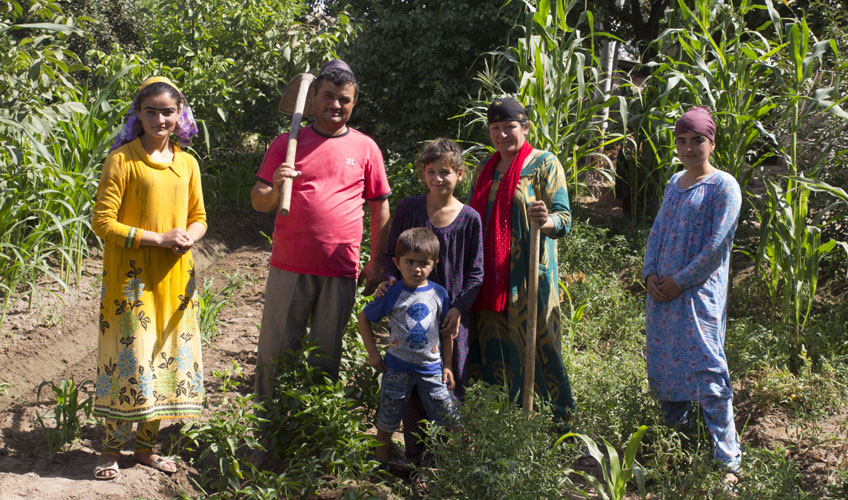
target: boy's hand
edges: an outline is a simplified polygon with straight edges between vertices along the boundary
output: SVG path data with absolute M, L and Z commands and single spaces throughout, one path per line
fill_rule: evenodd
M 390 287 L 398 281 L 393 277 L 389 277 L 386 281 L 382 282 L 374 292 L 374 298 L 379 298 L 383 296 L 387 293 L 389 287 Z
M 374 353 L 369 353 L 368 360 L 369 365 L 377 370 L 381 372 L 385 372 L 386 368 L 384 360 L 382 356 L 379 352 Z
M 455 382 L 453 373 L 450 368 L 444 367 L 442 371 L 443 371 L 443 381 L 447 386 L 449 390 L 453 390 L 455 387 Z
M 445 336 L 450 335 L 452 339 L 456 339 L 459 333 L 459 329 L 461 316 L 461 312 L 456 308 L 452 306 L 446 314 L 440 326 L 440 336 Z

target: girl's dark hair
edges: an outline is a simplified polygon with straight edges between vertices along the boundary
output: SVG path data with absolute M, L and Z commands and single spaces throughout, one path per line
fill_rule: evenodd
M 453 141 L 446 138 L 437 138 L 425 146 L 420 157 L 416 162 L 416 168 L 419 175 L 423 177 L 426 166 L 438 160 L 442 160 L 444 164 L 453 170 L 458 173 L 464 172 L 464 164 L 462 155 L 462 151 L 459 145 Z
M 177 89 L 163 82 L 156 82 L 145 87 L 139 91 L 136 97 L 136 112 L 141 111 L 141 104 L 146 97 L 157 96 L 164 93 L 167 93 L 177 101 L 178 107 L 182 108 L 183 104 L 182 100 L 182 96 Z

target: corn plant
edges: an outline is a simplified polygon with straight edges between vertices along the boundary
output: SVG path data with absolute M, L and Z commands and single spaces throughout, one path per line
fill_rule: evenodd
M 760 224 L 759 241 L 755 252 L 748 251 L 758 267 L 765 269 L 763 275 L 775 312 L 779 310 L 781 321 L 794 332 L 792 366 L 798 370 L 802 352 L 803 334 L 817 287 L 819 264 L 824 256 L 835 250 L 837 245 L 847 248 L 844 243 L 832 240 L 822 242 L 821 231 L 824 226 L 836 221 L 828 219 L 833 204 L 846 202 L 845 191 L 815 179 L 823 164 L 848 153 L 844 150 L 832 153 L 830 145 L 823 145 L 816 159 L 803 165 L 799 164 L 799 140 L 803 123 L 827 113 L 842 120 L 848 119 L 848 115 L 838 105 L 848 97 L 839 98 L 833 95 L 840 86 L 821 88 L 819 84 L 824 63 L 823 58 L 829 50 L 838 59 L 837 46 L 830 41 L 815 41 L 804 19 L 786 25 L 784 45 L 787 49 L 780 80 L 782 88 L 778 110 L 784 133 L 788 138 L 788 146 L 782 150 L 789 174 L 777 180 L 768 180 L 766 193 L 762 195 L 755 214 Z M 834 203 L 815 213 L 811 212 L 809 203 L 812 192 L 818 192 L 835 197 Z
M 802 177 L 789 177 L 784 181 L 792 187 L 785 191 L 779 181 L 767 180 L 767 192 L 762 198 L 762 206 L 755 209 L 755 214 L 760 223 L 759 243 L 755 254 L 745 251 L 764 270 L 763 277 L 773 305 L 773 313 L 779 311 L 781 321 L 793 330 L 793 365 L 797 370 L 803 347 L 803 332 L 810 314 L 818 282 L 819 267 L 823 258 L 840 247 L 848 253 L 848 244 L 834 240 L 822 241 L 821 231 L 825 224 L 833 222 L 827 219 L 830 210 L 836 203 L 813 215 L 809 210 L 809 197 L 813 191 L 829 193 L 837 198 L 837 202 L 848 203 L 848 194 L 840 188 L 830 186 L 823 182 Z
M 600 91 L 603 78 L 597 54 L 596 40 L 611 35 L 593 32 L 594 23 L 592 11 L 583 10 L 575 27 L 569 26 L 565 18 L 581 4 L 576 0 L 525 0 L 527 11 L 523 24 L 515 27 L 523 32 L 512 47 L 489 53 L 493 61 L 491 69 L 477 76 L 483 87 L 481 103 L 466 110 L 465 115 L 472 117 L 471 123 L 485 123 L 485 109 L 492 97 L 517 93 L 517 98 L 528 110 L 529 118 L 532 123 L 529 140 L 534 147 L 552 152 L 557 156 L 566 170 L 569 195 L 575 197 L 585 185 L 586 174 L 592 171 L 611 181 L 613 175 L 610 161 L 603 151 L 606 147 L 622 139 L 620 134 L 603 134 L 598 119 L 604 109 L 623 103 L 618 96 L 607 97 Z
M 67 380 L 63 380 L 57 385 L 51 381 L 45 381 L 40 384 L 37 391 L 37 401 L 40 400 L 40 395 L 43 388 L 48 387 L 53 391 L 55 398 L 55 405 L 52 412 L 55 420 L 55 427 L 49 427 L 44 420 L 50 412 L 40 415 L 36 412 L 36 419 L 43 432 L 48 445 L 49 454 L 52 459 L 66 444 L 75 442 L 82 435 L 82 424 L 93 422 L 92 413 L 94 397 L 93 382 L 89 379 L 77 385 L 73 378 Z M 79 418 L 80 410 L 83 414 L 83 423 L 81 424 Z M 79 399 L 81 394 L 87 396 L 81 403 Z
M 744 190 L 757 166 L 773 155 L 768 151 L 763 154 L 755 154 L 755 149 L 765 146 L 777 147 L 776 135 L 769 130 L 771 113 L 778 105 L 773 95 L 776 58 L 783 47 L 780 40 L 781 23 L 777 19 L 777 13 L 771 4 L 755 5 L 747 0 L 735 6 L 703 0 L 697 2 L 691 10 L 683 0 L 677 0 L 682 25 L 689 29 L 670 30 L 665 33 L 673 52 L 679 53 L 679 60 L 674 60 L 673 77 L 679 85 L 686 85 L 690 98 L 687 103 L 708 105 L 714 110 L 717 123 L 716 144 L 713 160 L 718 167 L 734 175 Z M 773 20 L 753 29 L 747 28 L 744 18 L 755 9 L 765 9 Z
M 697 0 L 691 9 L 684 0 L 678 0 L 676 9 L 668 10 L 666 21 L 668 26 L 652 44 L 657 56 L 643 66 L 652 73 L 642 85 L 624 84 L 624 93 L 630 93 L 627 127 L 631 133 L 631 147 L 625 151 L 631 168 L 622 172 L 629 188 L 632 214 L 652 213 L 656 206 L 648 207 L 649 200 L 660 199 L 664 188 L 677 166 L 673 163 L 672 128 L 677 118 L 691 106 L 707 105 L 713 110 L 716 123 L 716 146 L 712 161 L 718 167 L 734 175 L 743 189 L 761 164 L 773 156 L 778 144 L 774 129 L 775 109 L 778 105 L 774 92 L 779 53 L 784 47 L 780 38 L 782 26 L 772 4 L 758 5 L 744 1 L 735 6 L 704 0 Z M 755 9 L 765 9 L 773 20 L 753 29 L 746 25 L 745 16 Z
M 94 92 L 78 84 L 72 73 L 85 71 L 76 55 L 68 49 L 69 37 L 82 33 L 72 20 L 64 16 L 58 3 L 47 1 L 33 7 L 29 14 L 53 22 L 29 24 L 12 24 L 23 13 L 19 4 L 11 2 L 6 11 L 1 11 L 0 30 L 4 35 L 0 43 L 0 101 L 0 165 L 0 187 L 6 196 L 0 201 L 0 294 L 2 298 L 1 325 L 13 294 L 28 286 L 31 302 L 38 278 L 45 275 L 66 289 L 72 278 L 79 278 L 82 260 L 87 254 L 87 239 L 90 235 L 89 218 L 100 165 L 105 157 L 125 105 L 114 99 L 115 88 L 128 69 L 119 69 L 101 91 Z M 25 36 L 8 36 L 13 32 L 22 32 Z
M 605 440 L 606 456 L 600 449 L 594 440 L 584 434 L 569 433 L 562 436 L 555 443 L 554 448 L 570 437 L 575 437 L 581 440 L 588 450 L 590 455 L 600 464 L 605 484 L 601 483 L 597 478 L 590 474 L 579 472 L 604 500 L 621 500 L 625 498 L 627 483 L 635 479 L 642 498 L 646 496 L 644 472 L 635 458 L 642 439 L 648 428 L 643 425 L 636 430 L 629 440 L 622 460 L 614 447 Z
M 572 369 L 571 361 L 574 350 L 574 341 L 578 325 L 582 318 L 588 304 L 589 296 L 584 296 L 581 302 L 575 307 L 569 287 L 561 280 L 558 281 L 559 286 L 566 296 L 569 308 L 568 313 L 564 315 L 564 322 L 567 326 L 568 330 L 567 337 L 564 341 L 565 352 L 563 354 L 563 362 L 570 373 Z

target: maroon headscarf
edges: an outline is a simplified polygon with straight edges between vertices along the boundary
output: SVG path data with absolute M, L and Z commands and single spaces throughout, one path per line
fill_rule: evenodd
M 682 115 L 675 125 L 674 134 L 676 136 L 682 133 L 692 132 L 708 138 L 713 142 L 715 142 L 716 126 L 709 108 L 705 107 L 694 107 Z

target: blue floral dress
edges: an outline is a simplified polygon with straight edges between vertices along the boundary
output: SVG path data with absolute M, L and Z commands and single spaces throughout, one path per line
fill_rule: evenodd
M 683 171 L 674 175 L 666 188 L 663 203 L 651 230 L 643 266 L 642 276 L 656 275 L 661 278 L 670 276 L 683 291 L 679 296 L 669 302 L 657 302 L 648 294 L 646 306 L 647 360 L 648 377 L 652 392 L 660 401 L 684 401 L 699 400 L 706 396 L 729 398 L 732 392 L 724 349 L 729 259 L 741 204 L 740 188 L 734 177 L 726 172 L 718 171 L 686 189 L 677 186 Z

